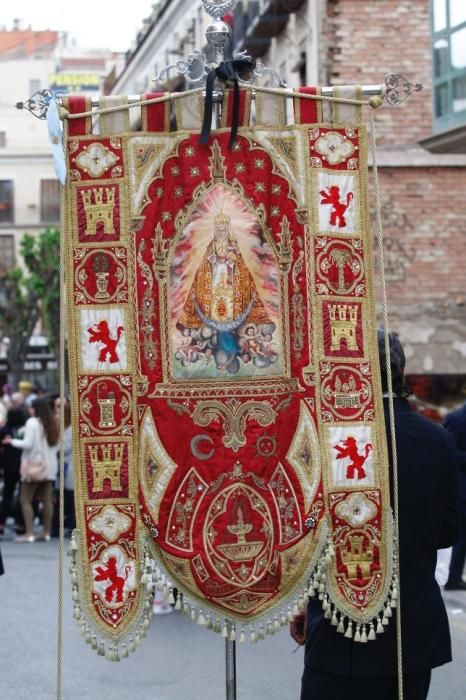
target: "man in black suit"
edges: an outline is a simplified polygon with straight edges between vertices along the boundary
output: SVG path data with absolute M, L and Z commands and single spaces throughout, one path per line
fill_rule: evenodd
M 444 425 L 452 436 L 456 446 L 459 471 L 458 498 L 459 518 L 459 528 L 457 540 L 453 546 L 448 579 L 445 585 L 445 590 L 466 590 L 466 583 L 462 577 L 466 556 L 466 402 L 463 406 L 452 412 L 446 417 Z
M 404 382 L 405 355 L 398 338 L 390 333 L 390 356 L 395 423 L 398 473 L 400 558 L 400 587 L 404 700 L 425 700 L 430 684 L 431 669 L 451 661 L 451 644 L 447 614 L 435 576 L 437 549 L 449 546 L 455 541 L 457 526 L 456 493 L 457 484 L 455 451 L 453 441 L 446 430 L 412 411 L 405 397 L 407 393 Z M 398 695 L 396 628 L 396 613 L 375 641 L 359 643 L 336 632 L 324 615 L 319 600 L 310 599 L 306 615 L 296 617 L 289 630 L 294 639 L 305 646 L 305 666 L 302 682 L 301 700 L 395 700 Z M 379 331 L 378 337 L 388 445 L 391 464 L 390 437 L 384 339 L 383 332 Z

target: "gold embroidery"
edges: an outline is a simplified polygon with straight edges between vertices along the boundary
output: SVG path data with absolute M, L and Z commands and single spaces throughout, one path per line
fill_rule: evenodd
M 106 444 L 100 445 L 100 459 L 99 456 L 99 444 L 89 445 L 89 451 L 93 472 L 93 480 L 92 491 L 103 491 L 104 481 L 108 479 L 110 482 L 112 490 L 120 491 L 122 490 L 120 474 L 124 445 L 116 443 L 114 444 Z
M 193 421 L 198 425 L 207 426 L 214 420 L 223 419 L 224 425 L 224 436 L 222 440 L 223 444 L 236 452 L 247 443 L 244 433 L 248 421 L 255 420 L 262 426 L 268 426 L 274 422 L 277 415 L 267 401 L 248 401 L 243 403 L 233 398 L 225 402 L 215 401 L 202 401 L 197 404 L 192 415 Z

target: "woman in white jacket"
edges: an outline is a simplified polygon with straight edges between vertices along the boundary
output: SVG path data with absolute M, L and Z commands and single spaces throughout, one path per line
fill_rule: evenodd
M 57 452 L 59 436 L 59 427 L 54 413 L 47 399 L 35 399 L 31 407 L 31 417 L 27 420 L 23 439 L 5 437 L 3 443 L 23 450 L 22 459 L 32 459 L 40 453 L 47 466 L 46 479 L 39 481 L 29 481 L 22 480 L 20 500 L 26 529 L 25 534 L 17 538 L 18 542 L 32 542 L 36 539 L 49 541 L 53 514 L 53 486 L 57 473 Z M 33 527 L 34 512 L 33 507 L 33 501 L 36 496 L 41 496 L 43 503 L 43 533 L 34 538 Z

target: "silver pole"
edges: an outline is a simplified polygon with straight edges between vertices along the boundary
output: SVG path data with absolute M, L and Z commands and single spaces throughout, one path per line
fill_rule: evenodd
M 231 640 L 227 637 L 225 640 L 225 649 L 226 671 L 226 700 L 236 700 L 236 642 Z
M 384 95 L 384 86 L 380 85 L 367 85 L 361 87 L 362 96 Z M 223 93 L 219 90 L 215 90 L 213 94 L 213 102 L 221 102 L 223 98 Z M 136 103 L 141 100 L 141 95 L 129 95 L 127 99 L 129 104 Z M 322 95 L 330 97 L 333 96 L 333 87 L 322 87 Z M 99 107 L 99 98 L 92 98 L 92 107 Z M 291 98 L 295 96 L 291 94 L 284 89 L 283 96 L 287 98 Z M 252 97 L 255 98 L 255 92 L 253 87 L 252 92 Z

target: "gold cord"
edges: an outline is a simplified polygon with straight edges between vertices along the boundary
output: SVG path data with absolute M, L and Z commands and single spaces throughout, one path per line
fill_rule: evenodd
M 57 700 L 61 700 L 63 696 L 63 605 L 64 573 L 64 411 L 65 389 L 65 354 L 64 350 L 65 338 L 65 244 L 64 240 L 65 230 L 65 186 L 60 184 L 60 270 L 59 274 L 60 294 L 60 326 L 59 359 L 60 406 L 59 417 L 60 442 L 59 461 L 59 541 L 58 574 L 57 655 L 57 665 L 56 694 Z M 65 120 L 62 139 L 66 148 L 67 124 Z
M 401 602 L 399 556 L 399 515 L 397 459 L 396 440 L 392 388 L 392 377 L 390 360 L 389 325 L 388 319 L 387 300 L 384 265 L 383 236 L 377 162 L 374 111 L 374 107 L 370 112 L 371 141 L 372 155 L 372 165 L 376 211 L 376 227 L 377 245 L 379 257 L 384 335 L 389 414 L 390 434 L 392 453 L 393 477 L 393 495 L 394 527 L 395 541 L 394 545 L 396 573 L 399 593 L 396 618 L 397 656 L 398 684 L 398 700 L 403 700 L 403 676 L 402 653 L 401 622 Z
M 79 113 L 69 113 L 66 109 L 62 108 L 58 111 L 62 120 L 83 118 L 96 115 L 128 110 L 135 107 L 156 104 L 183 98 L 203 92 L 204 88 L 202 87 L 183 92 L 169 93 L 160 97 L 140 100 L 123 105 L 118 105 L 111 107 L 101 108 Z M 255 86 L 241 86 L 240 87 L 246 90 L 283 96 L 295 97 L 306 100 L 311 100 L 328 101 L 360 106 L 370 106 L 373 110 L 383 104 L 384 96 L 376 96 L 372 97 L 368 100 L 358 100 L 340 97 L 319 95 L 314 95 L 301 93 L 295 90 L 288 90 L 281 88 L 274 88 Z

